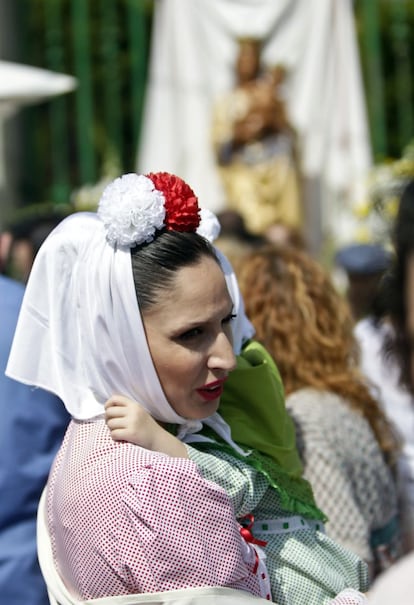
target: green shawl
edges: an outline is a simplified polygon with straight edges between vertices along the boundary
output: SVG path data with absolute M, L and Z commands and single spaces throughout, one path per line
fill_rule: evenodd
M 296 440 L 294 424 L 286 410 L 283 385 L 277 368 L 272 358 L 262 345 L 256 341 L 250 339 L 237 358 L 237 368 L 231 372 L 225 385 L 218 412 L 231 428 L 232 439 L 245 450 L 250 453 L 246 456 L 240 455 L 228 444 L 223 441 L 212 429 L 204 425 L 201 433 L 214 441 L 214 447 L 229 452 L 233 456 L 244 461 L 266 476 L 269 483 L 280 495 L 283 508 L 294 513 L 326 521 L 325 515 L 316 507 L 311 486 L 302 476 L 302 466 L 296 445 Z M 200 450 L 207 451 L 212 448 L 211 442 L 196 442 L 191 445 Z

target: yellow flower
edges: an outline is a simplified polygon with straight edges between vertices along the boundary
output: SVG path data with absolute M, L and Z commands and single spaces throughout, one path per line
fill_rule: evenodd
M 399 205 L 399 200 L 398 196 L 394 196 L 387 198 L 386 203 L 385 205 L 384 203 L 384 215 L 389 219 L 393 219 L 396 217 Z
M 357 218 L 362 219 L 367 218 L 369 215 L 371 211 L 372 207 L 370 200 L 366 200 L 363 202 L 358 203 L 358 205 L 354 206 L 354 213 Z
M 368 243 L 372 241 L 372 235 L 369 230 L 368 227 L 364 225 L 361 225 L 357 227 L 356 232 L 356 241 L 362 243 Z

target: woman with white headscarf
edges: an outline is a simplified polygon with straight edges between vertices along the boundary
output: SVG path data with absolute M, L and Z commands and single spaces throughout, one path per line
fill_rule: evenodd
M 27 289 L 8 365 L 9 376 L 59 394 L 73 419 L 51 473 L 47 497 L 47 521 L 55 565 L 70 595 L 79 600 L 134 593 L 150 593 L 199 586 L 219 586 L 246 590 L 246 594 L 259 595 L 261 590 L 257 573 L 256 551 L 241 538 L 231 505 L 224 491 L 203 479 L 192 462 L 183 458 L 168 457 L 126 444 L 115 444 L 105 426 L 103 405 L 109 393 L 122 392 L 140 399 L 156 419 L 182 425 L 183 435 L 197 427 L 197 421 L 183 419 L 168 403 L 152 362 L 137 301 L 131 268 L 131 244 L 151 240 L 156 228 L 169 228 L 168 220 L 175 221 L 176 246 L 199 224 L 199 209 L 192 190 L 179 180 L 165 175 L 165 191 L 170 187 L 172 204 L 176 195 L 182 197 L 182 204 L 166 218 L 165 197 L 146 176 L 127 175 L 116 181 L 103 197 L 99 216 L 87 213 L 75 214 L 60 224 L 45 242 L 36 260 Z M 214 336 L 219 341 L 213 346 L 218 362 L 216 371 L 224 377 L 234 365 L 234 355 L 229 341 L 232 306 L 225 280 L 212 248 L 205 238 L 198 236 L 193 247 L 187 245 L 186 254 L 211 259 L 208 265 L 216 279 L 221 302 L 214 309 Z M 218 546 L 218 535 L 227 542 L 226 554 Z M 125 228 L 125 217 L 132 220 L 131 229 Z M 154 277 L 149 284 L 157 289 Z M 206 505 L 210 516 L 203 517 Z M 142 287 L 141 297 L 149 296 Z
M 252 451 L 257 434 L 239 426 L 234 416 L 230 426 L 216 410 L 236 365 L 235 356 L 252 334 L 232 270 L 207 240 L 214 222 L 200 221 L 200 211 L 194 192 L 180 178 L 164 173 L 124 176 L 107 186 L 96 214 L 79 213 L 63 221 L 46 240 L 37 257 L 28 284 L 7 369 L 9 377 L 55 392 L 63 401 L 73 418 L 52 470 L 47 489 L 46 524 L 55 566 L 72 603 L 138 593 L 159 593 L 154 602 L 172 602 L 174 590 L 222 587 L 228 592 L 219 599 L 255 599 L 259 594 L 270 600 L 266 574 L 256 548 L 242 540 L 234 516 L 252 512 L 265 495 L 274 515 L 292 521 L 289 531 L 282 527 L 287 559 L 276 566 L 270 579 L 274 602 L 302 603 L 304 594 L 311 605 L 325 605 L 344 588 L 365 589 L 365 571 L 360 560 L 333 543 L 320 530 L 322 514 L 315 507 L 310 488 L 300 477 L 292 431 L 287 424 L 276 428 L 278 443 L 267 442 L 266 457 Z M 109 396 L 117 393 L 140 402 L 149 415 L 147 441 L 139 448 L 124 441 L 113 441 L 104 419 L 104 405 Z M 213 457 L 194 448 L 215 447 L 215 438 L 238 458 L 218 463 L 237 467 L 244 479 L 229 502 L 226 493 L 232 486 L 202 462 Z M 248 531 L 241 532 L 249 542 L 257 542 Z M 177 427 L 175 439 L 168 426 Z M 256 468 L 267 458 L 267 468 Z M 186 602 L 181 591 L 176 602 Z M 281 406 L 280 417 L 287 417 Z

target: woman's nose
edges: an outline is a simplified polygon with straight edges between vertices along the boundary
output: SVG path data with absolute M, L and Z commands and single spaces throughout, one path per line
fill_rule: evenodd
M 211 350 L 208 363 L 210 369 L 222 369 L 228 371 L 233 370 L 236 366 L 236 358 L 233 349 L 232 342 L 224 332 L 221 332 L 216 338 Z

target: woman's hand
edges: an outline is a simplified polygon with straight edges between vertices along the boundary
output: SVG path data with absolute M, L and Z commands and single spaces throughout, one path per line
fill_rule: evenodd
M 167 431 L 137 402 L 127 397 L 120 395 L 113 395 L 105 404 L 105 419 L 112 437 L 116 441 L 125 441 L 130 442 L 149 450 L 164 453 L 173 457 L 179 457 L 188 458 L 187 451 L 185 445 Z

